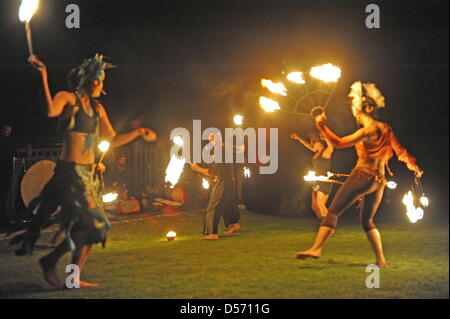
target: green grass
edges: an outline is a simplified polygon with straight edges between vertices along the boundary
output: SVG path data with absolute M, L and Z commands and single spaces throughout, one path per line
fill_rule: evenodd
M 314 237 L 318 222 L 312 220 L 265 216 L 243 211 L 240 232 L 211 242 L 200 240 L 202 213 L 187 213 L 173 217 L 162 216 L 114 224 L 109 236 L 107 248 L 95 247 L 83 275 L 84 280 L 101 283 L 101 287 L 60 291 L 49 287 L 42 279 L 37 259 L 49 250 L 41 246 L 37 247 L 33 257 L 16 257 L 5 240 L 0 241 L 0 297 L 7 298 L 232 298 L 444 298 L 449 298 L 448 223 L 434 224 L 385 223 L 380 225 L 389 267 L 381 271 L 381 289 L 369 289 L 365 287 L 366 276 L 365 267 L 375 260 L 364 234 L 355 221 L 342 221 L 336 233 L 328 244 L 321 259 L 301 261 L 294 258 L 296 252 L 309 247 Z M 174 242 L 167 242 L 164 237 L 168 230 L 175 230 L 179 235 Z M 62 276 L 70 259 L 68 254 L 59 264 Z M 45 244 L 52 234 L 46 233 L 40 243 Z

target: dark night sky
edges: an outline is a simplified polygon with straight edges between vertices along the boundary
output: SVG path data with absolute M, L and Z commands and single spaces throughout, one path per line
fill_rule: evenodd
M 204 125 L 229 126 L 234 112 L 238 111 L 247 116 L 249 126 L 280 126 L 280 157 L 299 158 L 311 155 L 292 144 L 286 137 L 293 129 L 304 135 L 312 128 L 312 122 L 304 119 L 295 119 L 278 114 L 270 117 L 259 110 L 256 99 L 260 93 L 259 81 L 261 77 L 280 79 L 282 71 L 297 69 L 307 72 L 311 66 L 330 62 L 341 67 L 343 73 L 329 107 L 330 125 L 340 134 L 350 133 L 355 127 L 346 98 L 349 86 L 355 80 L 371 81 L 378 84 L 386 98 L 387 106 L 382 115 L 394 128 L 402 141 L 416 156 L 428 174 L 429 189 L 445 197 L 443 207 L 448 205 L 448 1 L 375 1 L 381 7 L 381 29 L 367 29 L 364 24 L 366 5 L 373 1 L 330 0 L 326 1 L 265 1 L 165 0 L 161 1 L 115 0 L 41 0 L 40 9 L 32 20 L 33 38 L 36 53 L 48 66 L 52 92 L 65 88 L 65 77 L 70 68 L 79 64 L 85 58 L 99 52 L 110 57 L 119 67 L 109 72 L 105 86 L 108 95 L 102 99 L 115 125 L 122 131 L 131 117 L 141 117 L 148 126 L 157 129 L 162 139 L 168 139 L 171 129 L 180 126 L 190 128 L 194 119 L 202 119 Z M 17 16 L 20 0 L 2 0 L 0 6 L 0 37 L 2 45 L 0 52 L 0 116 L 14 123 L 16 136 L 58 136 L 56 121 L 45 119 L 42 92 L 38 74 L 26 64 L 27 52 L 24 29 Z M 81 28 L 76 30 L 65 29 L 65 6 L 70 3 L 79 4 L 81 11 Z M 350 150 L 337 154 L 337 162 L 344 171 L 347 165 L 354 152 Z

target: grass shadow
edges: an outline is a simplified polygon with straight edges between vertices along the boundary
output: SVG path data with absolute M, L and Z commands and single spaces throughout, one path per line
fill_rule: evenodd
M 4 299 L 11 298 L 19 298 L 23 295 L 31 294 L 36 293 L 45 293 L 62 290 L 58 288 L 47 288 L 43 286 L 36 283 L 30 283 L 25 281 L 23 282 L 16 282 L 2 286 L 0 286 L 0 298 Z
M 326 259 L 328 260 L 314 261 L 310 261 L 315 263 L 314 264 L 310 263 L 299 266 L 300 269 L 320 269 L 327 268 L 327 266 L 336 266 L 357 267 L 367 267 L 367 264 L 363 263 L 352 263 L 340 261 L 338 261 L 331 259 Z M 301 261 L 304 262 L 306 261 Z

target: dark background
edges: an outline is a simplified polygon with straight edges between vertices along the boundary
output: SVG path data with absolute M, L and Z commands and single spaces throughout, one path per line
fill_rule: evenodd
M 118 131 L 127 131 L 131 120 L 139 118 L 148 126 L 158 131 L 161 142 L 168 141 L 170 131 L 177 126 L 192 128 L 192 119 L 202 119 L 202 126 L 231 127 L 233 115 L 238 111 L 245 116 L 246 125 L 254 127 L 279 127 L 279 171 L 273 176 L 256 176 L 250 181 L 252 192 L 249 196 L 256 209 L 268 213 L 277 211 L 296 194 L 309 198 L 309 185 L 299 182 L 310 164 L 311 153 L 289 139 L 289 134 L 295 130 L 304 137 L 314 128 L 312 120 L 280 113 L 266 115 L 257 105 L 258 97 L 262 92 L 258 81 L 263 77 L 281 81 L 283 71 L 301 70 L 307 73 L 311 66 L 330 62 L 340 67 L 343 73 L 328 108 L 330 126 L 340 135 L 351 133 L 357 128 L 346 97 L 351 83 L 356 80 L 376 82 L 386 99 L 387 105 L 380 117 L 392 125 L 400 140 L 417 159 L 425 174 L 423 180 L 425 190 L 431 201 L 430 214 L 448 217 L 448 1 L 376 1 L 381 10 L 381 29 L 365 28 L 365 7 L 372 1 L 267 1 L 165 0 L 161 1 L 115 0 L 43 0 L 32 21 L 34 48 L 37 55 L 47 64 L 52 92 L 67 88 L 65 78 L 69 70 L 97 52 L 107 55 L 119 67 L 108 72 L 105 88 L 109 94 L 101 99 Z M 61 135 L 56 120 L 44 117 L 45 104 L 39 75 L 26 62 L 28 53 L 24 29 L 17 16 L 20 1 L 2 0 L 0 4 L 0 75 L 0 118 L 14 124 L 14 137 L 53 137 Z M 403 164 L 392 160 L 391 165 L 400 188 L 392 196 L 394 214 L 404 216 L 400 198 L 412 182 L 412 175 Z M 349 172 L 356 160 L 353 149 L 336 151 L 334 161 L 335 172 Z M 65 26 L 65 7 L 70 3 L 79 4 L 81 11 L 81 28 L 68 30 Z M 297 94 L 295 87 L 287 87 L 293 95 Z M 280 99 L 282 106 L 290 101 Z

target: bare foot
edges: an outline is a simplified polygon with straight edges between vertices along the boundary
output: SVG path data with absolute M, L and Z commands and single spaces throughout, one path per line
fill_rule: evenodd
M 320 258 L 321 253 L 320 252 L 315 250 L 310 249 L 302 252 L 299 252 L 296 254 L 296 258 L 303 260 L 308 258 L 312 258 L 316 259 Z
M 224 234 L 230 234 L 235 232 L 239 230 L 241 229 L 239 228 L 241 228 L 239 224 L 233 224 L 230 229 L 224 232 Z
M 379 268 L 387 268 L 388 266 L 386 262 L 387 261 L 377 261 L 376 264 Z
M 87 287 L 97 287 L 101 285 L 97 283 L 91 283 L 83 281 L 82 282 L 81 280 L 79 284 L 80 288 Z
M 93 287 L 97 287 L 101 285 L 96 283 L 91 283 L 83 281 L 80 281 L 78 285 L 75 285 L 75 282 L 73 287 L 69 288 L 65 285 L 63 287 L 64 290 L 73 289 L 75 289 L 75 287 L 80 288 Z
M 43 272 L 44 278 L 47 282 L 49 284 L 52 286 L 61 287 L 61 282 L 56 270 L 56 263 L 53 263 L 46 260 L 44 256 L 39 259 L 39 263 L 41 267 Z
M 212 234 L 202 237 L 203 240 L 217 240 L 219 239 L 219 235 L 215 234 Z

